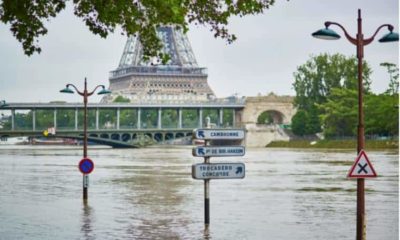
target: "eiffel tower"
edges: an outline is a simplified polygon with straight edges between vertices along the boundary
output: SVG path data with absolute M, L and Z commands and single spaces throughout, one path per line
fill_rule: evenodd
M 133 103 L 166 102 L 198 102 L 207 101 L 216 97 L 209 86 L 207 80 L 207 69 L 198 66 L 189 41 L 186 35 L 180 30 L 170 26 L 164 26 L 157 29 L 157 34 L 163 43 L 163 52 L 168 54 L 170 58 L 166 64 L 162 64 L 155 58 L 147 61 L 143 60 L 142 47 L 138 37 L 132 36 L 128 37 L 118 68 L 110 73 L 109 81 L 111 90 L 113 94 L 103 99 L 102 102 L 111 102 L 118 96 L 122 96 L 129 99 Z

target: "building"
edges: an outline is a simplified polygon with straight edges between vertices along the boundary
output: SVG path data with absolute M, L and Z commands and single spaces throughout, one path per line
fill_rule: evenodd
M 180 30 L 170 26 L 158 27 L 157 33 L 163 44 L 163 52 L 170 56 L 170 60 L 165 64 L 161 64 L 158 59 L 152 59 L 147 61 L 143 59 L 142 46 L 137 36 L 130 36 L 127 41 L 118 67 L 116 70 L 110 72 L 109 81 L 112 95 L 103 98 L 102 102 L 112 102 L 118 95 L 130 99 L 131 103 L 172 102 L 198 102 L 207 101 L 216 98 L 207 81 L 207 69 L 203 67 L 199 67 L 196 60 L 189 41 L 186 35 Z

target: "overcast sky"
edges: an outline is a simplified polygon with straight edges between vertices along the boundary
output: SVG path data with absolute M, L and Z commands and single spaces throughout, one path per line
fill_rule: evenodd
M 370 37 L 381 24 L 389 23 L 395 26 L 395 31 L 398 32 L 399 11 L 398 0 L 329 0 L 279 1 L 262 15 L 231 19 L 229 29 L 238 36 L 238 40 L 229 46 L 224 40 L 213 38 L 213 34 L 205 27 L 192 27 L 188 34 L 199 65 L 208 68 L 208 82 L 218 97 L 224 97 L 235 93 L 246 96 L 253 96 L 273 92 L 280 95 L 294 95 L 293 84 L 293 74 L 298 66 L 304 63 L 313 55 L 324 53 L 341 53 L 348 56 L 356 54 L 356 48 L 343 38 L 337 41 L 324 41 L 310 37 L 311 33 L 323 27 L 325 21 L 334 21 L 342 24 L 352 36 L 355 36 L 357 21 L 357 9 L 361 7 L 362 13 L 364 37 Z M 28 57 L 23 54 L 21 45 L 12 35 L 8 27 L 0 23 L 0 100 L 11 102 L 45 102 L 57 100 L 72 102 L 83 101 L 79 96 L 58 93 L 68 83 L 72 83 L 82 88 L 84 77 L 88 78 L 89 89 L 98 84 L 108 85 L 108 73 L 117 67 L 127 38 L 116 32 L 105 40 L 92 34 L 80 19 L 74 16 L 70 7 L 45 25 L 49 28 L 48 34 L 40 39 L 42 53 Z M 390 62 L 398 64 L 399 52 L 398 43 L 379 43 L 377 40 L 388 31 L 383 28 L 372 44 L 366 46 L 364 56 L 372 68 L 372 90 L 377 93 L 383 92 L 388 86 L 389 77 L 385 69 L 378 65 L 382 62 Z M 90 98 L 91 103 L 100 100 L 98 96 Z M 332 27 L 338 34 L 343 35 L 340 29 Z

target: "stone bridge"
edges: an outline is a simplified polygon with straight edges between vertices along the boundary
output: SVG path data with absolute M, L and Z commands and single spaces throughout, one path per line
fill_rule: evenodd
M 296 110 L 293 106 L 293 97 L 289 96 L 278 96 L 273 93 L 271 93 L 265 96 L 249 97 L 246 98 L 245 106 L 243 110 L 242 115 L 238 117 L 242 125 L 247 130 L 246 143 L 247 146 L 256 147 L 263 147 L 274 140 L 279 140 L 288 141 L 289 137 L 286 133 L 284 129 L 290 125 L 292 118 L 296 112 Z

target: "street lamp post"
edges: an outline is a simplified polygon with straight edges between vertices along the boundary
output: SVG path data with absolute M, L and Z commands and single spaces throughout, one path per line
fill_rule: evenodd
M 5 100 L 0 100 L 0 107 L 4 107 L 8 106 L 8 105 Z
M 84 127 L 83 132 L 84 130 L 83 151 L 83 158 L 86 159 L 87 157 L 87 109 L 88 97 L 94 94 L 97 89 L 101 87 L 103 89 L 98 92 L 98 95 L 107 94 L 111 93 L 111 91 L 107 90 L 106 90 L 104 85 L 97 85 L 92 92 L 88 92 L 87 87 L 87 79 L 85 78 L 84 84 L 84 88 L 83 92 L 79 91 L 75 85 L 71 84 L 67 84 L 65 88 L 59 91 L 62 93 L 69 93 L 73 94 L 74 92 L 73 90 L 68 87 L 70 87 L 74 88 L 77 93 L 81 96 L 83 96 L 84 106 Z M 88 187 L 88 182 L 86 185 L 84 181 L 88 181 L 88 174 L 83 174 L 83 199 L 87 201 L 88 195 L 87 189 Z
M 357 47 L 358 71 L 358 118 L 357 153 L 364 149 L 365 145 L 364 128 L 363 101 L 363 79 L 362 81 L 363 63 L 362 61 L 364 52 L 364 47 L 372 42 L 377 34 L 382 28 L 387 27 L 389 32 L 380 39 L 379 42 L 391 42 L 398 41 L 399 38 L 398 33 L 393 32 L 394 27 L 389 24 L 384 24 L 378 27 L 372 37 L 368 38 L 364 38 L 362 31 L 362 25 L 361 10 L 358 8 L 358 29 L 356 38 L 351 37 L 343 26 L 338 23 L 329 21 L 325 22 L 325 29 L 318 30 L 311 35 L 314 37 L 327 40 L 336 40 L 340 38 L 338 34 L 329 28 L 330 25 L 336 25 L 343 31 L 345 36 L 351 43 Z M 365 192 L 364 187 L 365 185 L 364 178 L 357 178 L 357 227 L 356 240 L 366 240 L 365 208 Z

